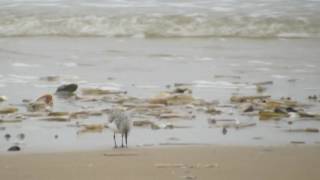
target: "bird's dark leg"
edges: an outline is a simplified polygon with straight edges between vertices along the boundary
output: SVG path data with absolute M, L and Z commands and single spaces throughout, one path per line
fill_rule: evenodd
M 125 137 L 126 149 L 127 147 L 127 142 L 128 132 L 125 133 Z
M 115 132 L 113 137 L 114 139 L 114 148 L 118 148 L 117 147 L 116 141 Z
M 122 142 L 121 147 L 123 148 L 124 147 L 123 143 L 123 139 L 124 135 L 123 133 L 121 134 L 122 138 Z

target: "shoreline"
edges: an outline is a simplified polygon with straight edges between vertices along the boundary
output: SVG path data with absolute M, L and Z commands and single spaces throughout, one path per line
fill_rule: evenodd
M 148 148 L 111 149 L 103 151 L 77 152 L 56 153 L 48 154 L 30 154 L 0 155 L 1 159 L 0 164 L 0 172 L 3 178 L 8 180 L 13 179 L 79 179 L 104 179 L 108 178 L 115 179 L 169 179 L 210 179 L 214 178 L 219 179 L 246 179 L 250 178 L 267 179 L 301 179 L 308 176 L 308 179 L 317 179 L 320 174 L 316 167 L 320 166 L 320 158 L 317 158 L 320 151 L 319 146 L 297 146 L 295 145 L 283 147 L 266 147 L 220 146 L 210 145 L 208 146 L 199 146 Z

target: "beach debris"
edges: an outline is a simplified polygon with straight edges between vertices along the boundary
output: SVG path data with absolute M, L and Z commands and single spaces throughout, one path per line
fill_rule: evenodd
M 290 129 L 286 131 L 291 132 L 304 132 L 315 133 L 319 133 L 319 129 L 317 128 L 305 128 L 303 129 Z
M 13 146 L 11 146 L 8 150 L 9 152 L 20 151 L 21 149 L 19 146 L 15 145 Z
M 11 137 L 11 135 L 9 134 L 5 134 L 5 136 L 4 136 L 7 141 L 9 141 Z
M 259 86 L 272 85 L 273 83 L 273 81 L 265 81 L 261 82 L 253 83 L 254 85 Z
M 193 101 L 194 100 L 192 96 L 187 94 L 173 94 L 165 92 L 163 92 L 158 95 L 149 99 L 148 102 L 151 104 L 156 104 L 173 105 L 180 105 L 191 104 Z
M 90 124 L 86 125 L 81 125 L 82 129 L 79 131 L 78 132 L 79 134 L 86 133 L 101 133 L 105 127 L 104 124 Z
M 44 112 L 48 111 L 52 108 L 53 104 L 53 99 L 52 95 L 48 94 L 46 94 L 38 98 L 33 102 L 29 102 L 27 105 L 27 110 L 30 112 Z
M 250 127 L 256 126 L 256 123 L 239 123 L 235 125 L 236 130 L 237 129 L 240 129 Z
M 26 118 L 21 114 L 13 113 L 10 114 L 1 115 L 0 118 L 0 123 L 15 123 L 20 122 Z
M 259 114 L 259 119 L 262 120 L 278 120 L 285 117 L 289 117 L 290 116 L 286 113 L 278 112 L 260 111 Z
M 155 125 L 152 121 L 146 120 L 134 120 L 133 122 L 133 126 L 142 127 L 148 126 Z
M 186 115 L 184 115 L 176 113 L 163 113 L 161 114 L 160 114 L 159 118 L 161 119 L 165 119 L 180 118 L 186 118 L 190 119 L 191 118 Z
M 23 140 L 25 139 L 25 134 L 23 133 L 19 133 L 17 136 L 18 139 Z
M 245 104 L 241 106 L 241 111 L 245 113 L 252 112 L 255 110 L 252 104 Z
M 49 111 L 48 116 L 66 116 L 70 115 L 70 112 L 50 112 Z
M 271 98 L 271 96 L 232 96 L 230 99 L 230 101 L 234 103 L 238 103 L 251 102 L 255 100 L 265 100 Z
M 184 94 L 184 93 L 188 94 L 192 94 L 192 90 L 190 88 L 186 87 L 178 87 L 174 89 L 172 93 L 180 94 Z
M 96 88 L 83 88 L 81 91 L 83 95 L 99 96 L 101 95 L 116 94 L 126 94 L 126 92 L 125 91 L 115 90 L 106 89 Z
M 319 119 L 320 121 L 320 114 L 316 114 L 304 112 L 298 112 L 298 115 L 302 118 L 310 118 Z
M 227 134 L 227 129 L 228 128 L 224 127 L 222 129 L 222 134 L 225 135 Z
M 258 93 L 262 93 L 266 91 L 267 89 L 267 88 L 261 85 L 256 85 L 256 90 Z
M 40 80 L 45 81 L 51 82 L 55 82 L 59 80 L 61 78 L 58 76 L 46 76 L 44 77 L 40 77 Z
M 7 106 L 9 107 L 4 107 L 0 108 L 0 114 L 9 114 L 14 113 L 18 111 L 18 108 L 11 106 Z
M 0 123 L 17 123 L 22 122 L 22 118 L 16 118 L 18 119 L 11 118 L 7 118 L 9 119 L 0 119 Z
M 44 112 L 49 110 L 48 106 L 44 103 L 40 102 L 31 102 L 33 103 L 29 103 L 27 106 L 27 110 L 30 112 Z
M 53 106 L 53 98 L 51 94 L 46 94 L 36 99 L 36 102 L 43 103 L 49 106 Z
M 307 97 L 309 98 L 307 99 L 315 101 L 318 99 L 317 95 L 311 95 Z
M 206 114 L 207 113 L 208 113 L 212 115 L 222 114 L 221 113 L 221 111 L 216 109 L 213 105 L 209 105 L 211 106 L 207 106 Z
M 7 99 L 7 97 L 5 96 L 0 96 L 0 102 L 6 101 Z
M 71 121 L 70 116 L 47 116 L 49 117 L 44 117 L 39 120 L 49 121 L 64 122 L 70 121 L 70 119 Z
M 56 91 L 57 94 L 65 95 L 69 95 L 67 94 L 71 95 L 77 90 L 78 86 L 79 85 L 75 84 L 71 83 L 73 84 L 65 84 L 58 87 Z

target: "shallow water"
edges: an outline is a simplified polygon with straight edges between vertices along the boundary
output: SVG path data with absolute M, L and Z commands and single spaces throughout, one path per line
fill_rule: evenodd
M 194 38 L 170 39 L 112 38 L 93 37 L 89 38 L 45 37 L 0 38 L 0 95 L 7 95 L 8 101 L 0 105 L 12 104 L 19 107 L 21 113 L 27 110 L 21 105 L 23 99 L 34 99 L 46 93 L 54 93 L 57 87 L 64 83 L 77 83 L 81 87 L 104 87 L 128 91 L 128 95 L 141 98 L 146 98 L 156 95 L 162 91 L 167 90 L 166 86 L 176 83 L 191 83 L 194 97 L 219 101 L 221 106 L 230 104 L 229 99 L 232 94 L 249 95 L 257 95 L 256 88 L 251 83 L 266 81 L 274 81 L 263 94 L 270 95 L 276 99 L 283 97 L 290 97 L 301 102 L 315 105 L 307 111 L 320 112 L 319 102 L 310 102 L 307 97 L 314 94 L 320 95 L 320 53 L 318 49 L 320 42 L 316 39 L 240 39 L 222 38 L 200 39 Z M 133 128 L 129 138 L 129 147 L 144 146 L 154 146 L 170 144 L 219 144 L 228 145 L 232 144 L 249 145 L 286 145 L 293 141 L 303 141 L 308 144 L 316 144 L 320 143 L 320 137 L 318 133 L 289 133 L 284 131 L 291 128 L 320 128 L 320 122 L 312 120 L 304 121 L 299 121 L 290 126 L 285 119 L 280 121 L 260 122 L 256 117 L 240 116 L 235 108 L 219 107 L 224 113 L 215 117 L 237 119 L 241 122 L 256 122 L 257 126 L 237 130 L 229 128 L 227 134 L 223 136 L 221 128 L 210 127 L 207 122 L 208 116 L 199 114 L 195 120 L 177 120 L 171 121 L 177 125 L 187 126 L 190 128 L 152 130 L 148 128 Z M 73 127 L 76 122 L 48 122 L 29 118 L 20 123 L 0 124 L 6 130 L 0 130 L 0 151 L 5 152 L 11 145 L 18 143 L 25 152 L 42 152 L 83 150 L 111 148 L 113 144 L 112 133 L 108 128 L 101 133 L 92 133 L 78 134 L 79 128 Z M 108 103 L 96 102 L 73 102 L 55 97 L 53 111 L 76 111 L 86 109 L 102 109 L 112 106 Z M 87 124 L 107 122 L 107 115 L 88 118 L 76 121 Z M 48 82 L 39 79 L 48 75 L 59 76 L 59 82 Z M 20 141 L 16 136 L 20 133 L 24 133 L 27 137 Z M 8 141 L 3 137 L 8 133 L 13 137 Z

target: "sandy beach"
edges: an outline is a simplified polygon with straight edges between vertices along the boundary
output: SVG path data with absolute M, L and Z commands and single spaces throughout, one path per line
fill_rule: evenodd
M 185 147 L 144 148 L 135 148 L 111 150 L 100 151 L 40 154 L 19 154 L 1 155 L 0 166 L 1 179 L 12 180 L 20 179 L 29 180 L 42 179 L 40 180 L 59 179 L 63 180 L 110 179 L 124 179 L 139 180 L 162 179 L 170 180 L 177 179 L 195 179 L 210 180 L 214 179 L 225 180 L 235 179 L 240 180 L 252 179 L 295 180 L 307 179 L 312 180 L 317 180 L 320 175 L 318 168 L 320 164 L 320 160 L 318 157 L 320 150 L 319 146 L 250 147 L 240 146 L 197 146 Z

